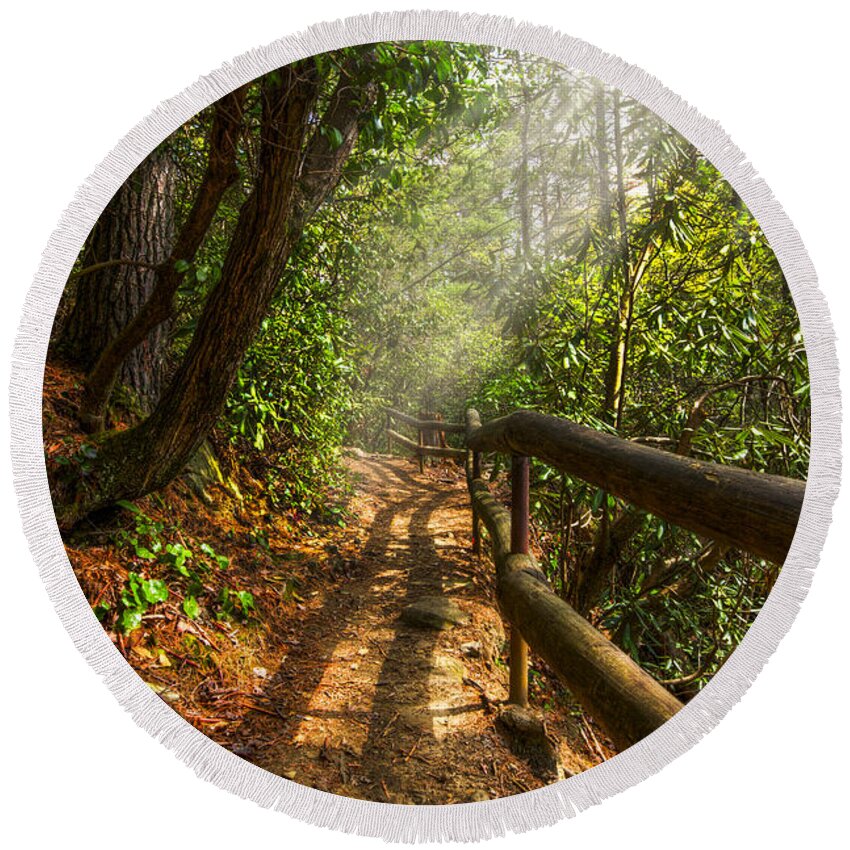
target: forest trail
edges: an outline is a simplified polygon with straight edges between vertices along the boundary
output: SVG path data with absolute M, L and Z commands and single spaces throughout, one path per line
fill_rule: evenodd
M 57 525 L 82 591 L 112 644 L 155 694 L 207 738 L 264 769 L 331 793 L 391 803 L 458 803 L 519 793 L 590 768 L 659 728 L 707 685 L 745 635 L 769 595 L 796 532 L 809 462 L 811 405 L 805 344 L 788 281 L 757 219 L 706 156 L 650 110 L 590 75 L 514 51 L 461 43 L 403 41 L 360 45 L 273 69 L 188 118 L 129 175 L 93 224 L 56 305 L 42 383 L 44 460 L 30 469 L 50 490 Z M 508 705 L 508 653 L 496 599 L 496 562 L 500 603 L 514 631 L 512 699 L 531 708 Z M 469 453 L 499 459 L 468 488 L 460 465 Z M 471 554 L 472 504 L 491 535 L 482 558 Z M 342 441 L 388 455 L 342 450 Z
M 268 771 L 329 792 L 384 802 L 437 804 L 472 801 L 522 792 L 590 767 L 601 760 L 577 719 L 556 699 L 546 713 L 546 730 L 558 751 L 560 768 L 534 766 L 514 753 L 495 719 L 507 694 L 507 669 L 500 655 L 505 638 L 495 604 L 492 564 L 471 556 L 469 500 L 462 471 L 455 464 L 429 468 L 421 475 L 408 460 L 361 453 L 346 460 L 356 485 L 350 510 L 357 515 L 358 557 L 347 564 L 351 579 L 310 599 L 290 646 L 264 688 L 264 698 L 284 724 L 270 712 L 248 716 L 231 747 Z M 408 605 L 434 596 L 448 599 L 462 611 L 464 621 L 444 630 L 409 624 L 401 615 Z

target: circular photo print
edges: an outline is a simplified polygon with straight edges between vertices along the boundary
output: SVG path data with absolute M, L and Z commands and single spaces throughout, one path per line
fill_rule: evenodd
M 638 101 L 587 73 L 517 50 L 435 40 L 382 41 L 321 53 L 266 72 L 186 120 L 139 164 L 103 209 L 70 270 L 53 324 L 43 382 L 43 444 L 53 509 L 77 581 L 108 639 L 158 701 L 228 753 L 279 778 L 345 798 L 417 806 L 484 802 L 532 791 L 590 770 L 644 740 L 700 695 L 742 640 L 767 600 L 794 538 L 805 492 L 810 446 L 809 370 L 800 323 L 783 270 L 754 215 L 707 155 Z

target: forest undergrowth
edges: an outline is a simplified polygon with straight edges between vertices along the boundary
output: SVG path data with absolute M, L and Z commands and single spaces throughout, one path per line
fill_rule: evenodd
M 226 482 L 208 486 L 209 505 L 181 478 L 161 492 L 92 517 L 67 539 L 66 550 L 86 598 L 116 647 L 150 688 L 191 724 L 231 751 L 280 775 L 324 790 L 381 801 L 417 803 L 462 802 L 522 792 L 591 767 L 616 752 L 542 661 L 531 667 L 531 695 L 541 709 L 545 733 L 554 748 L 543 761 L 536 751 L 525 752 L 498 719 L 507 699 L 507 645 L 495 599 L 495 577 L 491 561 L 471 556 L 470 515 L 463 471 L 449 460 L 427 468 L 420 476 L 415 461 L 350 450 L 346 460 L 347 485 L 330 494 L 320 518 L 275 510 L 246 464 L 220 464 Z M 49 457 L 75 440 L 84 447 L 71 416 L 80 376 L 54 365 L 46 372 L 44 428 Z M 456 599 L 469 620 L 446 632 L 405 625 L 400 616 L 405 605 L 430 592 Z

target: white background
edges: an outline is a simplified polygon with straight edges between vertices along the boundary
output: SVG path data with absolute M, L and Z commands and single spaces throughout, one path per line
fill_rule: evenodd
M 118 139 L 159 102 L 237 54 L 314 23 L 348 14 L 419 6 L 509 15 L 552 26 L 639 64 L 710 117 L 718 119 L 767 180 L 801 233 L 831 305 L 844 365 L 848 362 L 850 327 L 847 258 L 850 241 L 848 178 L 846 23 L 839 19 L 841 4 L 817 0 L 803 4 L 726 2 L 537 2 L 343 2 L 327 0 L 287 7 L 284 1 L 124 2 L 29 3 L 4 12 L 0 232 L 0 359 L 4 368 L 0 497 L 5 519 L 0 586 L 0 754 L 8 787 L 0 796 L 7 847 L 88 846 L 243 846 L 377 847 L 378 841 L 321 831 L 227 794 L 206 784 L 132 723 L 74 649 L 47 600 L 19 529 L 8 459 L 7 368 L 23 298 L 49 235 L 75 190 Z M 842 818 L 847 802 L 847 627 L 844 621 L 850 589 L 848 500 L 845 491 L 811 592 L 792 630 L 746 697 L 704 741 L 657 776 L 573 819 L 534 834 L 495 840 L 493 847 L 520 847 L 526 842 L 575 847 L 753 847 L 842 846 L 848 832 Z

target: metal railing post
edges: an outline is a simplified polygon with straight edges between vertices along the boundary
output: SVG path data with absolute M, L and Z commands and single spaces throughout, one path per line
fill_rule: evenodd
M 527 555 L 529 551 L 529 457 L 520 455 L 512 455 L 511 464 L 511 554 Z M 528 647 L 515 624 L 512 623 L 510 645 L 510 681 L 509 702 L 524 707 L 528 705 Z

